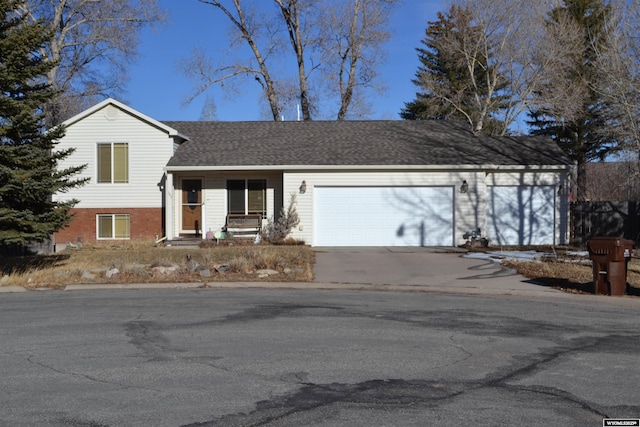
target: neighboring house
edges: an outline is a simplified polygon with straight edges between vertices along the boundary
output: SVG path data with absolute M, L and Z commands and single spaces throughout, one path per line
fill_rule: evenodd
M 455 246 L 465 242 L 464 234 L 477 229 L 494 244 L 510 245 L 566 243 L 568 231 L 568 181 L 572 168 L 570 160 L 551 139 L 536 137 L 476 137 L 461 124 L 445 121 L 192 122 L 158 122 L 110 98 L 66 122 L 67 132 L 59 148 L 74 147 L 78 150 L 60 165 L 89 164 L 83 173 L 92 179 L 86 186 L 58 197 L 80 199 L 72 225 L 55 236 L 58 245 L 78 240 L 127 239 L 164 237 L 169 241 L 188 236 L 206 237 L 207 231 L 215 232 L 225 226 L 227 214 L 261 214 L 265 221 L 278 217 L 281 208 L 288 206 L 290 195 L 295 194 L 300 223 L 290 235 L 314 246 Z

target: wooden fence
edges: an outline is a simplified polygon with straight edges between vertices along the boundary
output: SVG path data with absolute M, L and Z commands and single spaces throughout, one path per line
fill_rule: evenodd
M 623 202 L 576 202 L 571 204 L 572 230 L 572 242 L 574 246 L 585 248 L 588 240 L 593 237 L 600 236 L 610 236 L 623 238 L 634 241 L 634 247 L 640 247 L 640 203 L 633 201 Z

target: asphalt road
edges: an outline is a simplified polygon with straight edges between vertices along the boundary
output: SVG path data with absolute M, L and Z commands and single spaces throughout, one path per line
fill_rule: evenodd
M 93 290 L 0 294 L 0 426 L 413 426 L 435 425 L 601 426 L 605 417 L 640 417 L 640 355 L 639 307 L 611 304 L 607 298 L 583 300 L 578 296 L 560 299 L 486 295 L 442 295 L 437 293 L 252 289 L 153 289 L 145 290 Z

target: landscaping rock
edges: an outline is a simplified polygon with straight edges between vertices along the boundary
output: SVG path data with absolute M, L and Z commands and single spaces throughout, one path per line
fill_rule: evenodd
M 83 270 L 81 277 L 82 280 L 95 280 L 97 276 L 89 271 L 90 270 Z
M 149 264 L 136 264 L 138 263 L 130 265 L 125 269 L 135 275 L 142 275 L 146 273 L 150 268 L 151 270 L 151 265 Z
M 211 271 L 208 269 L 206 268 L 204 268 L 200 270 L 199 269 L 199 273 L 201 277 L 211 277 Z
M 218 266 L 217 266 L 214 268 L 217 272 L 222 273 L 223 273 L 229 270 L 230 269 L 230 265 L 226 264 L 222 264 Z
M 269 269 L 261 269 L 256 271 L 257 272 L 255 273 L 259 275 L 259 277 L 266 276 L 276 275 L 280 273 L 279 272 L 275 270 Z
M 159 275 L 171 275 L 176 273 L 179 271 L 179 267 L 174 265 L 172 266 L 161 266 L 153 267 L 152 270 L 153 273 Z
M 117 268 L 112 267 L 106 271 L 105 276 L 110 279 L 119 277 L 120 273 L 119 269 Z

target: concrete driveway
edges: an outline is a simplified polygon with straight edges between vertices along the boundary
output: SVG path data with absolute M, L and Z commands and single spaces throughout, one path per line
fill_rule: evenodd
M 348 284 L 406 290 L 412 288 L 417 291 L 434 291 L 464 293 L 564 295 L 564 293 L 544 286 L 535 284 L 512 270 L 503 267 L 498 263 L 488 260 L 463 258 L 466 251 L 454 248 L 394 247 L 318 247 L 316 251 L 316 264 L 314 268 L 314 283 L 319 284 Z

